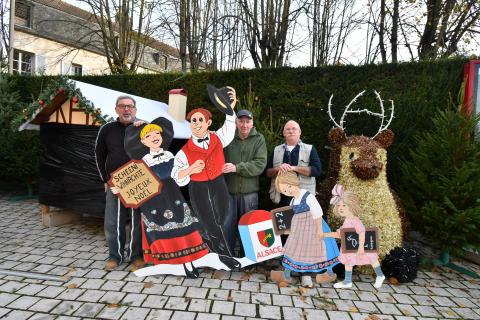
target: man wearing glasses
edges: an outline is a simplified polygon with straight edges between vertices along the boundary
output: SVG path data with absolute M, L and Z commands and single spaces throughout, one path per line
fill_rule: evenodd
M 105 266 L 105 270 L 112 271 L 122 263 L 126 256 L 136 268 L 140 268 L 144 266 L 141 237 L 140 214 L 133 209 L 124 207 L 117 195 L 114 195 L 106 183 L 110 178 L 110 174 L 130 160 L 124 149 L 124 143 L 125 131 L 127 127 L 135 122 L 135 126 L 144 123 L 136 118 L 136 102 L 131 96 L 119 96 L 116 101 L 116 105 L 115 110 L 118 116 L 117 120 L 105 124 L 99 129 L 95 147 L 95 151 L 97 167 L 101 178 L 105 185 L 106 198 L 104 224 L 105 235 L 109 249 L 109 257 Z M 124 257 L 124 250 L 126 239 L 126 224 L 127 220 L 131 220 L 130 242 L 127 249 L 127 255 Z
M 302 142 L 300 138 L 301 134 L 301 130 L 299 124 L 293 120 L 289 120 L 284 127 L 283 134 L 285 139 L 285 143 L 275 147 L 273 152 L 268 159 L 266 172 L 267 177 L 271 178 L 270 199 L 279 207 L 288 206 L 292 198 L 281 194 L 275 190 L 275 177 L 279 174 L 291 171 L 297 173 L 300 181 L 300 188 L 308 190 L 312 195 L 316 195 L 316 182 L 315 177 L 320 176 L 321 170 L 321 163 L 317 152 L 314 146 Z

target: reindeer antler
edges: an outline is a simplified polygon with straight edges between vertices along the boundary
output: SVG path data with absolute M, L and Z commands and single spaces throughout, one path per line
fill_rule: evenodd
M 380 133 L 388 128 L 393 118 L 394 112 L 394 104 L 393 100 L 389 100 L 391 103 L 390 113 L 390 117 L 386 125 L 384 127 L 385 115 L 385 109 L 380 94 L 375 90 L 374 92 L 376 96 L 380 103 L 381 113 L 373 112 L 367 109 L 350 110 L 351 105 L 356 102 L 358 98 L 362 96 L 365 92 L 365 90 L 356 95 L 345 108 L 341 118 L 339 124 L 337 123 L 332 115 L 331 110 L 331 105 L 333 94 L 331 96 L 329 100 L 328 107 L 328 114 L 330 118 L 337 127 L 345 130 L 344 126 L 345 120 L 345 116 L 348 114 L 357 114 L 366 113 L 366 114 L 381 118 L 381 122 L 380 127 L 378 131 L 372 138 L 373 139 Z

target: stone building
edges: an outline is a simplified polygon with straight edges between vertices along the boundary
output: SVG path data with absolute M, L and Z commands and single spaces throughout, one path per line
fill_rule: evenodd
M 55 75 L 60 74 L 78 75 L 97 74 L 110 74 L 110 69 L 105 56 L 101 36 L 96 32 L 99 28 L 92 14 L 82 9 L 59 0 L 16 0 L 15 14 L 14 55 L 14 73 Z M 154 73 L 181 70 L 181 60 L 177 49 L 147 36 L 144 50 L 139 62 L 137 72 L 142 73 Z

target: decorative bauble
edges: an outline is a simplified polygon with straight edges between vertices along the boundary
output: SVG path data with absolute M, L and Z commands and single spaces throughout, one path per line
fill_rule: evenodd
M 63 94 L 65 91 L 65 89 L 61 87 L 61 88 L 58 89 L 58 93 Z
M 40 99 L 38 101 L 39 105 L 44 106 L 45 102 L 44 100 Z
M 78 103 L 78 97 L 76 96 L 72 98 L 72 102 L 74 103 Z

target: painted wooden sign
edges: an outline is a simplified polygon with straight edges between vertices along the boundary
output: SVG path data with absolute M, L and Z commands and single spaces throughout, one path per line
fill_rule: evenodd
M 161 192 L 162 183 L 151 169 L 141 160 L 132 160 L 127 163 L 112 173 L 111 178 L 107 183 L 112 187 L 116 187 L 119 191 L 118 195 L 125 207 L 137 208 L 145 202 Z
M 341 230 L 341 253 L 355 253 L 358 251 L 359 243 L 359 236 L 356 232 L 354 228 L 346 228 Z M 379 236 L 377 228 L 366 228 L 365 235 L 364 249 L 365 253 L 378 253 L 379 246 L 378 237 Z
M 291 223 L 294 213 L 291 206 L 284 206 L 286 207 L 282 207 L 275 209 L 271 210 L 271 216 L 276 234 L 289 234 Z

